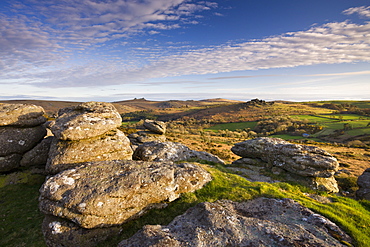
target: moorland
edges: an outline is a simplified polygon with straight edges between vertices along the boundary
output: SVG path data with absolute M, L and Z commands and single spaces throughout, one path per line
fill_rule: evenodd
M 281 101 L 267 102 L 263 100 L 239 101 L 220 99 L 177 101 L 150 101 L 143 98 L 116 102 L 112 102 L 123 118 L 121 129 L 127 134 L 134 133 L 139 129 L 145 119 L 161 120 L 167 123 L 167 140 L 182 143 L 194 150 L 204 151 L 217 155 L 228 164 L 240 158 L 231 152 L 231 147 L 236 143 L 256 137 L 265 136 L 282 138 L 290 142 L 316 146 L 326 150 L 339 160 L 341 172 L 336 176 L 341 192 L 335 195 L 322 192 L 314 192 L 298 184 L 278 183 L 274 184 L 262 183 L 251 183 L 230 171 L 226 166 L 210 164 L 207 169 L 214 178 L 212 183 L 199 191 L 187 194 L 162 211 L 154 210 L 147 215 L 127 225 L 125 234 L 119 238 L 126 238 L 146 224 L 166 224 L 195 203 L 203 201 L 213 201 L 219 199 L 246 200 L 261 196 L 280 198 L 292 198 L 309 208 L 328 217 L 339 225 L 354 238 L 356 246 L 366 246 L 370 241 L 370 201 L 355 199 L 356 183 L 357 177 L 370 167 L 370 101 L 338 101 L 292 102 Z M 0 234 L 0 246 L 44 246 L 40 226 L 43 219 L 37 208 L 38 190 L 45 178 L 41 175 L 30 174 L 21 170 L 17 175 L 7 174 L 0 176 L 0 215 L 1 219 Z M 28 103 L 43 106 L 49 119 L 53 119 L 57 113 L 58 109 L 79 104 L 78 102 L 16 100 L 18 101 L 1 101 L 8 103 Z M 328 197 L 333 203 L 322 203 L 305 196 L 308 193 Z M 110 239 L 100 246 L 114 246 L 120 239 Z

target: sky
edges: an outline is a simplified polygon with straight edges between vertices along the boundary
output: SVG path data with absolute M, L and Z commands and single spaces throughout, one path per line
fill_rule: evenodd
M 151 100 L 194 100 L 220 98 L 246 101 L 251 99 L 305 101 L 316 100 L 370 100 L 370 0 L 214 0 L 206 1 L 184 0 L 0 0 L 0 100 L 23 99 L 83 101 L 102 101 L 111 102 L 139 98 Z

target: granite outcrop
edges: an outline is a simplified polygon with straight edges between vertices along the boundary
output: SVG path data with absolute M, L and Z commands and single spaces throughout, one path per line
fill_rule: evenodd
M 297 144 L 293 144 L 278 138 L 259 137 L 235 144 L 231 149 L 233 153 L 242 157 L 242 158 L 234 162 L 233 165 L 240 166 L 261 166 L 273 173 L 284 176 L 288 180 L 295 182 L 301 183 L 313 189 L 331 192 L 338 192 L 339 190 L 337 183 L 334 177 L 335 172 L 339 169 L 339 164 L 335 157 L 324 150 L 317 147 Z

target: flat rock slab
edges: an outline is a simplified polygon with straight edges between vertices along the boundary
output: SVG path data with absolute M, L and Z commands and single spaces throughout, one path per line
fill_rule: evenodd
M 15 127 L 6 127 L 0 128 L 0 156 L 4 156 L 16 153 L 18 154 L 22 154 L 28 151 L 34 147 L 39 142 L 43 139 L 46 134 L 46 128 L 41 125 L 36 127 L 21 128 Z
M 106 227 L 121 224 L 129 220 L 140 216 L 148 209 L 177 199 L 181 193 L 191 192 L 201 188 L 212 179 L 210 174 L 197 165 L 187 163 L 177 164 L 169 162 L 120 161 L 104 161 L 87 163 L 76 168 L 67 170 L 47 179 L 40 190 L 39 207 L 43 213 L 69 219 L 84 228 L 91 228 Z
M 217 201 L 214 203 L 207 202 L 201 203 L 185 212 L 184 214 L 177 217 L 167 226 L 153 225 L 148 225 L 134 235 L 130 238 L 121 242 L 118 246 L 121 247 L 163 247 L 167 246 L 176 247 L 229 246 L 275 246 L 279 247 L 294 246 L 319 246 L 323 247 L 346 246 L 340 241 L 352 242 L 351 238 L 332 222 L 324 217 L 313 212 L 290 199 L 277 200 L 277 199 L 258 198 L 254 200 L 239 203 L 230 201 Z
M 180 143 L 172 142 L 160 142 L 155 141 L 151 142 L 147 142 L 142 144 L 137 147 L 133 155 L 133 159 L 137 160 L 150 161 L 181 161 L 200 160 L 204 160 L 217 163 L 224 164 L 224 161 L 218 157 L 212 154 L 205 152 L 192 150 L 186 146 Z
M 103 102 L 87 102 L 73 107 L 64 108 L 59 110 L 57 119 L 51 129 L 53 133 L 58 139 L 65 140 L 72 140 L 72 141 L 91 138 L 101 135 L 120 126 L 122 122 L 121 116 L 112 104 Z
M 338 161 L 334 157 L 324 150 L 313 146 L 300 145 L 296 144 L 292 144 L 281 139 L 277 138 L 260 137 L 235 144 L 232 148 L 232 152 L 244 158 L 257 158 L 267 163 L 272 167 L 278 167 L 292 173 L 304 176 L 319 177 L 328 178 L 333 176 L 338 169 L 339 165 Z
M 132 156 L 133 152 L 130 146 L 130 141 L 121 130 L 112 130 L 100 136 L 78 141 L 67 141 L 59 140 L 55 138 L 51 145 L 48 158 L 46 165 L 46 171 L 50 174 L 55 174 L 73 167 L 79 166 L 80 163 L 93 161 L 116 160 L 132 160 Z
M 150 120 L 146 119 L 144 122 L 143 126 L 147 129 L 155 133 L 160 134 L 165 134 L 166 130 L 166 123 L 165 123 L 161 121 Z
M 12 104 L 0 103 L 0 126 L 6 126 L 11 125 L 9 126 L 26 127 L 35 126 L 43 124 L 47 120 L 44 116 L 45 113 L 43 108 L 40 106 L 25 104 Z

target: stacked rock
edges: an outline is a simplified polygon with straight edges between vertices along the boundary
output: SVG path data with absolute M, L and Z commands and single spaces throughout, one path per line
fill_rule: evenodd
M 316 190 L 321 190 L 335 193 L 340 191 L 334 176 L 335 172 L 338 170 L 339 164 L 337 160 L 325 150 L 312 146 L 292 144 L 281 139 L 277 138 L 260 137 L 235 144 L 231 149 L 233 153 L 242 157 L 242 158 L 232 163 L 238 166 L 262 166 L 276 174 L 281 174 L 287 181 L 297 182 Z
M 108 103 L 88 102 L 77 106 L 60 110 L 55 123 L 51 128 L 55 136 L 51 146 L 46 168 L 50 175 L 40 189 L 39 205 L 40 211 L 46 215 L 42 228 L 47 246 L 95 246 L 101 241 L 110 236 L 118 234 L 121 230 L 120 225 L 141 216 L 148 210 L 154 208 L 159 208 L 176 199 L 183 193 L 195 191 L 211 180 L 210 174 L 200 167 L 193 164 L 175 164 L 171 162 L 148 162 L 131 160 L 133 154 L 129 140 L 122 132 L 117 129 L 121 124 L 121 117 L 112 105 Z
M 43 125 L 46 121 L 44 109 L 40 106 L 23 104 L 4 104 L 0 104 L 0 172 L 8 172 L 20 167 L 22 162 L 25 166 L 30 164 L 26 161 L 21 162 L 23 157 L 27 152 L 31 152 L 34 147 L 41 142 L 46 134 L 46 127 Z
M 161 142 L 165 142 L 166 140 L 166 135 L 165 137 L 166 129 L 166 123 L 161 121 L 150 120 L 146 119 L 143 124 L 143 127 L 149 131 L 139 131 L 135 133 L 129 135 L 128 137 L 131 141 L 132 147 L 134 150 L 140 145 L 144 143 L 155 141 Z
M 131 160 L 133 152 L 130 146 L 130 142 L 123 132 L 117 129 L 121 125 L 122 120 L 120 115 L 112 104 L 101 102 L 86 102 L 73 107 L 70 107 L 59 110 L 55 123 L 51 128 L 55 138 L 52 142 L 46 166 L 46 169 L 49 174 L 55 174 L 67 169 L 72 168 L 83 162 L 95 161 L 118 160 Z

